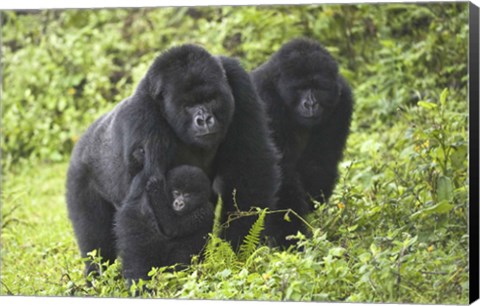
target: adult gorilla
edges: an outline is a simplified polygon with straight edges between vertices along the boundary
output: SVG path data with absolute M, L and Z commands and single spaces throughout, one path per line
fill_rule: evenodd
M 236 189 L 236 202 L 241 210 L 248 210 L 251 206 L 266 207 L 273 204 L 278 186 L 279 169 L 277 153 L 268 132 L 265 110 L 259 101 L 249 76 L 236 60 L 225 57 L 214 57 L 202 48 L 194 45 L 183 45 L 169 50 L 157 57 L 138 86 L 133 95 L 119 103 L 114 109 L 93 123 L 75 146 L 67 176 L 67 206 L 82 256 L 95 249 L 99 249 L 103 259 L 113 261 L 117 254 L 113 230 L 113 221 L 125 198 L 133 177 L 141 171 L 143 176 L 164 178 L 168 170 L 183 164 L 196 166 L 203 170 L 216 187 L 216 192 L 222 194 L 225 214 L 235 210 L 232 194 Z M 236 245 L 248 231 L 250 221 L 241 219 L 228 227 L 226 238 Z M 95 269 L 88 261 L 85 268 L 87 273 Z M 127 250 L 121 252 L 135 251 L 141 254 L 142 250 Z
M 328 200 L 335 185 L 338 173 L 337 169 L 348 136 L 353 106 L 353 100 L 351 90 L 345 79 L 340 75 L 336 61 L 322 46 L 313 40 L 303 39 L 294 39 L 284 45 L 266 62 L 251 73 L 253 81 L 260 96 L 266 104 L 275 143 L 282 154 L 281 167 L 283 175 L 277 203 L 272 207 L 276 209 L 292 209 L 302 216 L 314 210 L 309 197 L 322 202 Z M 292 222 L 286 222 L 278 214 L 270 218 L 267 224 L 267 235 L 276 238 L 276 242 L 282 245 L 291 244 L 284 239 L 286 235 L 293 234 L 302 229 L 301 221 L 292 217 Z

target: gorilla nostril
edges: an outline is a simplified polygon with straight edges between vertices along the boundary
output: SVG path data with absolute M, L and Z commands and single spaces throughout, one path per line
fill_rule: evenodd
M 205 125 L 205 121 L 203 117 L 204 116 L 197 116 L 195 120 L 195 124 L 200 127 L 203 127 Z
M 314 100 L 310 99 L 307 99 L 302 102 L 302 107 L 303 105 L 304 109 L 311 111 L 315 111 L 319 108 L 319 104 Z
M 215 117 L 209 114 L 200 114 L 202 115 L 197 115 L 194 120 L 196 126 L 202 128 L 211 128 L 215 123 Z
M 313 105 L 312 105 L 311 101 L 307 100 L 304 100 L 302 104 L 305 109 L 311 109 Z
M 185 205 L 183 201 L 177 200 L 175 200 L 173 204 L 175 210 L 178 211 L 183 209 Z
M 207 126 L 211 127 L 212 126 L 214 125 L 215 121 L 214 117 L 212 116 L 208 116 L 205 121 L 206 121 Z

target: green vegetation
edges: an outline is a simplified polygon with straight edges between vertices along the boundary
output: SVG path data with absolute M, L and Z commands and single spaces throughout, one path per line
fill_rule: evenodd
M 263 61 L 283 43 L 296 36 L 309 36 L 322 42 L 338 60 L 355 93 L 356 105 L 351 133 L 341 168 L 341 178 L 329 203 L 317 204 L 318 209 L 307 220 L 314 230 L 311 238 L 299 237 L 301 250 L 278 251 L 258 244 L 258 233 L 262 230 L 264 211 L 255 211 L 260 217 L 243 247 L 236 253 L 213 233 L 202 262 L 195 258 L 190 269 L 172 273 L 163 268 L 151 270 L 152 278 L 142 296 L 177 298 L 320 301 L 435 303 L 457 304 L 468 302 L 468 244 L 467 223 L 468 201 L 468 118 L 467 87 L 468 3 L 430 3 L 425 4 L 336 5 L 88 10 L 26 12 L 2 12 L 3 65 L 2 166 L 1 294 L 26 295 L 131 296 L 120 274 L 120 261 L 104 267 L 104 274 L 88 288 L 82 275 L 83 266 L 66 212 L 64 194 L 65 175 L 71 150 L 76 140 L 91 122 L 131 93 L 155 56 L 165 48 L 187 42 L 202 44 L 209 52 L 239 57 L 245 68 L 251 69 Z

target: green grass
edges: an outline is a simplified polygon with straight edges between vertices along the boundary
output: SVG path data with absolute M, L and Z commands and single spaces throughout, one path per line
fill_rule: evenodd
M 67 216 L 64 194 L 66 164 L 39 164 L 32 166 L 26 166 L 16 173 L 7 175 L 8 179 L 4 180 L 2 188 L 2 233 L 1 237 L 2 255 L 2 294 L 49 295 L 62 293 L 58 289 L 66 281 L 65 276 L 78 277 L 81 273 L 81 264 L 74 237 L 72 228 Z

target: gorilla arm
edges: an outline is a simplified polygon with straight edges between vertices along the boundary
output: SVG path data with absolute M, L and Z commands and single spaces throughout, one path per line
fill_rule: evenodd
M 141 173 L 134 178 L 130 187 L 125 201 L 115 216 L 114 229 L 116 236 L 116 245 L 122 260 L 123 273 L 125 278 L 130 279 L 137 280 L 141 278 L 146 278 L 149 271 L 153 266 L 161 266 L 162 259 L 166 257 L 167 252 L 163 249 L 165 238 L 161 233 L 158 223 L 152 210 L 146 192 L 147 178 Z
M 220 186 L 224 205 L 224 211 L 229 212 L 235 211 L 234 202 L 232 194 L 236 189 L 236 202 L 241 210 L 247 211 L 251 206 L 264 207 L 271 207 L 276 200 L 275 195 L 279 186 L 280 170 L 278 166 L 279 156 L 267 128 L 267 116 L 263 105 L 257 95 L 250 78 L 236 60 L 224 57 L 220 57 L 229 84 L 235 101 L 235 109 L 234 116 L 224 143 L 220 146 L 215 166 L 221 182 Z M 227 240 L 230 236 L 233 246 L 238 245 L 241 238 L 248 233 L 250 226 L 237 221 L 237 225 L 232 224 L 227 232 Z

